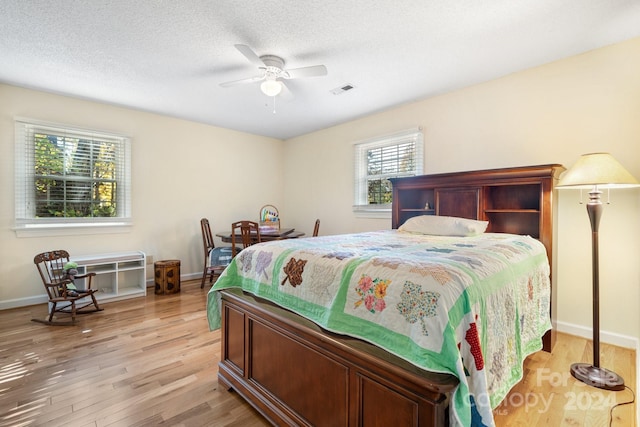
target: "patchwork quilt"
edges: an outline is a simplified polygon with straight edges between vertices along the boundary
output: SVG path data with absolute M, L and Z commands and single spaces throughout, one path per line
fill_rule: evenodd
M 280 305 L 316 323 L 329 331 L 362 339 L 380 347 L 426 370 L 454 375 L 460 380 L 452 397 L 450 408 L 451 426 L 494 425 L 492 411 L 522 377 L 523 360 L 530 354 L 542 348 L 541 338 L 550 327 L 550 270 L 544 246 L 532 237 L 498 233 L 487 233 L 470 237 L 430 236 L 387 230 L 374 232 L 274 241 L 253 245 L 243 250 L 226 269 L 208 294 L 208 319 L 211 330 L 220 328 L 220 289 L 236 287 Z

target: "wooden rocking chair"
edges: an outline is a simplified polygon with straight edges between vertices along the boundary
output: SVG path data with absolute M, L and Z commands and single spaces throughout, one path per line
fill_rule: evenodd
M 72 280 L 63 268 L 69 261 L 69 253 L 64 250 L 56 250 L 38 254 L 34 258 L 34 262 L 41 277 L 49 298 L 50 308 L 48 319 L 32 319 L 32 321 L 53 325 L 73 325 L 76 321 L 76 314 L 84 314 L 103 310 L 99 306 L 94 294 L 97 290 L 91 289 L 91 282 L 96 273 L 92 272 L 82 275 L 75 275 Z M 55 313 L 71 313 L 71 321 L 53 321 Z M 74 279 L 84 279 L 85 284 L 81 288 L 75 288 Z M 91 305 L 93 308 L 88 309 Z

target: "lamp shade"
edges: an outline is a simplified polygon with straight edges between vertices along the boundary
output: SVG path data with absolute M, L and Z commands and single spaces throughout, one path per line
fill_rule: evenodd
M 280 82 L 272 78 L 267 77 L 267 79 L 262 83 L 260 87 L 262 91 L 265 95 L 273 97 L 278 95 L 282 91 L 282 86 Z
M 589 189 L 595 186 L 606 188 L 624 188 L 640 186 L 640 184 L 615 158 L 608 153 L 590 153 L 582 155 L 574 165 L 562 175 L 556 188 L 585 188 Z

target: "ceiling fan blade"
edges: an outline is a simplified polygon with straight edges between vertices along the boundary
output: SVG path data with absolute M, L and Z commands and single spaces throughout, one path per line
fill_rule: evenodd
M 327 75 L 327 68 L 323 65 L 317 65 L 315 66 L 303 67 L 299 68 L 289 69 L 284 72 L 282 77 L 288 79 L 293 79 L 310 77 L 321 76 Z
M 295 99 L 293 94 L 289 89 L 285 82 L 281 80 L 279 80 L 280 83 L 282 87 L 282 89 L 279 96 L 282 97 L 283 100 L 288 101 Z
M 262 80 L 266 77 L 263 75 L 261 76 L 256 76 L 248 78 L 232 81 L 220 83 L 221 88 L 222 87 L 230 87 L 238 85 L 257 82 Z
M 245 45 L 239 44 L 235 44 L 234 46 L 253 64 L 258 68 L 266 66 L 257 54 L 249 47 Z

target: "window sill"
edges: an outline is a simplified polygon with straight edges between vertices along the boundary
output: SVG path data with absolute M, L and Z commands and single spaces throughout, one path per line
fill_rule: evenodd
M 64 223 L 50 224 L 30 224 L 18 225 L 13 228 L 17 237 L 37 237 L 83 235 L 108 234 L 119 233 L 126 233 L 130 232 L 132 223 L 123 221 L 122 222 L 106 223 L 93 223 L 71 224 Z
M 376 208 L 368 206 L 354 206 L 353 209 L 354 215 L 358 218 L 374 218 L 391 219 L 392 215 L 391 208 L 387 206 L 383 207 Z

